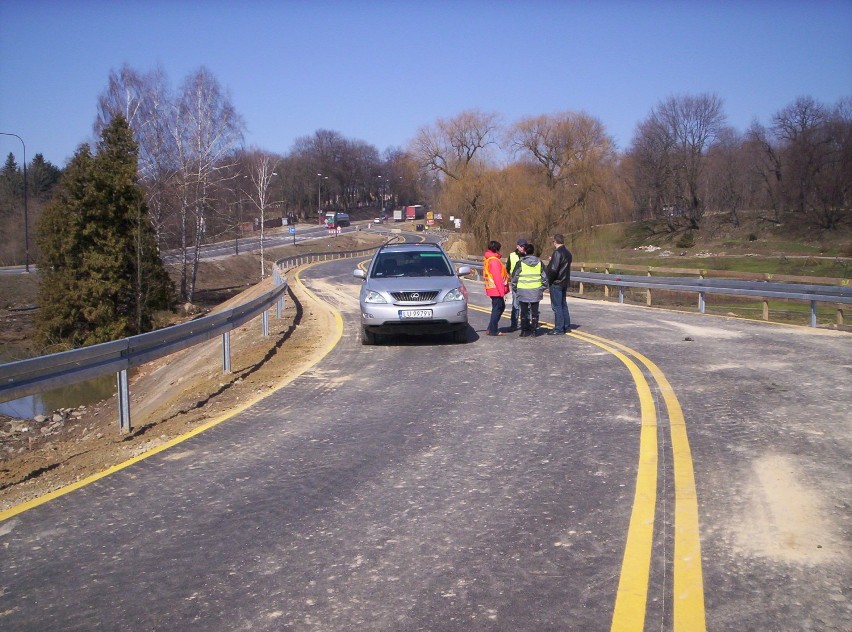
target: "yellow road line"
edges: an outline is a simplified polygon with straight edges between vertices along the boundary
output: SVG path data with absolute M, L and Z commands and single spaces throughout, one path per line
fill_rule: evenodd
M 571 336 L 596 345 L 618 356 L 629 368 L 639 391 L 641 406 L 643 389 L 648 388 L 644 376 L 635 364 L 616 350 L 635 357 L 652 375 L 664 400 L 668 414 L 673 458 L 675 505 L 673 580 L 673 631 L 678 632 L 706 632 L 706 623 L 697 495 L 695 484 L 694 469 L 683 412 L 672 386 L 660 369 L 645 356 L 623 344 L 585 332 L 573 331 Z M 648 506 L 637 508 L 637 504 L 648 504 L 645 495 L 640 495 L 640 486 L 647 489 L 649 484 L 642 471 L 645 454 L 640 435 L 640 461 L 633 509 L 611 630 L 643 630 L 646 603 L 640 596 L 642 592 L 647 593 L 648 574 L 642 580 L 643 566 L 636 572 L 626 568 L 628 558 L 642 561 L 647 541 L 643 536 L 652 536 L 652 528 L 647 532 L 637 525 L 637 532 L 631 535 L 637 511 L 648 518 Z M 490 313 L 489 309 L 470 305 L 473 310 Z M 644 386 L 640 386 L 634 368 L 638 371 Z M 654 435 L 654 455 L 656 464 L 656 435 Z M 645 431 L 645 415 L 643 411 L 643 431 Z M 649 506 L 654 507 L 655 497 Z M 653 510 L 650 515 L 653 523 Z
M 675 497 L 675 515 L 673 589 L 673 629 L 677 632 L 705 632 L 706 625 L 697 496 L 694 474 L 694 469 L 684 416 L 678 400 L 670 383 L 660 369 L 645 356 L 619 343 L 607 340 L 607 344 L 623 350 L 636 358 L 649 370 L 658 385 L 668 411 L 673 458 Z M 605 339 L 586 333 L 575 332 L 570 335 L 592 341 Z
M 279 383 L 274 388 L 259 395 L 241 405 L 235 409 L 188 432 L 132 458 L 112 466 L 105 470 L 53 491 L 0 512 L 0 522 L 1 522 L 88 485 L 175 446 L 233 417 L 262 400 L 292 381 L 298 375 L 294 375 Z M 334 315 L 336 323 L 336 334 L 326 341 L 326 348 L 314 363 L 304 369 L 306 370 L 318 363 L 331 351 L 343 335 L 343 321 L 340 312 L 330 305 L 322 302 L 330 307 Z M 316 264 L 310 264 L 296 273 L 295 278 L 309 297 L 318 302 L 321 301 L 301 283 L 300 275 L 301 271 Z
M 628 369 L 635 383 L 640 402 L 641 422 L 638 465 L 634 498 L 612 620 L 611 630 L 621 632 L 641 632 L 644 628 L 652 551 L 657 488 L 658 453 L 656 408 L 651 390 L 640 368 L 627 356 L 614 348 L 600 341 L 588 339 L 588 343 L 596 345 L 617 357 Z

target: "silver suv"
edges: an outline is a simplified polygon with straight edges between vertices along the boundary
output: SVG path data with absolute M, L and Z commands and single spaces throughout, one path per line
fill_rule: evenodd
M 355 277 L 365 280 L 360 292 L 362 343 L 366 345 L 376 344 L 384 334 L 423 334 L 450 333 L 454 342 L 467 342 L 468 312 L 468 291 L 459 277 L 471 273 L 471 267 L 461 266 L 457 273 L 443 249 L 437 244 L 419 243 L 414 244 L 388 244 L 380 247 L 370 262 L 367 272 L 357 268 L 353 273 Z

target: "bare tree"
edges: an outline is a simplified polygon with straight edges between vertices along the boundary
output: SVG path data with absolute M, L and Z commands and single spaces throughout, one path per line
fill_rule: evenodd
M 124 64 L 119 71 L 110 71 L 107 88 L 98 98 L 98 113 L 94 127 L 95 134 L 99 135 L 118 113 L 123 115 L 130 125 L 139 147 L 139 178 L 145 190 L 145 199 L 158 245 L 162 246 L 167 242 L 163 231 L 175 206 L 171 202 L 171 183 L 176 171 L 175 146 L 169 132 L 174 125 L 175 107 L 166 75 L 160 67 L 148 73 L 141 73 Z
M 748 169 L 744 162 L 745 156 L 743 138 L 732 128 L 724 128 L 719 132 L 717 141 L 708 153 L 707 184 L 706 189 L 707 206 L 729 214 L 730 220 L 735 226 L 740 224 L 739 212 L 748 196 Z
M 180 240 L 181 262 L 180 293 L 189 303 L 193 300 L 201 244 L 206 231 L 207 215 L 214 201 L 212 195 L 218 183 L 227 176 L 227 168 L 233 161 L 232 152 L 242 140 L 244 125 L 229 98 L 222 90 L 218 82 L 206 68 L 202 67 L 186 79 L 180 92 L 175 120 L 171 133 L 177 152 L 179 171 L 178 176 L 180 196 Z
M 253 205 L 260 215 L 259 219 L 260 237 L 261 279 L 265 278 L 264 243 L 264 237 L 266 214 L 271 202 L 271 194 L 270 185 L 274 176 L 279 175 L 276 171 L 280 163 L 279 157 L 255 148 L 247 154 L 249 171 L 247 177 L 250 184 L 248 195 Z
M 822 228 L 833 229 L 849 211 L 849 177 L 848 162 L 843 170 L 844 154 L 849 151 L 848 146 L 844 149 L 844 143 L 848 143 L 849 108 L 843 106 L 843 100 L 833 111 L 809 97 L 800 97 L 774 115 L 772 129 L 781 147 L 782 166 L 785 176 L 784 192 L 790 207 L 803 217 L 809 217 Z
M 613 180 L 614 145 L 601 122 L 585 113 L 566 112 L 552 116 L 544 115 L 520 120 L 509 131 L 509 143 L 523 157 L 538 166 L 549 195 L 541 219 L 545 233 L 558 228 L 566 232 L 599 222 L 611 216 L 611 209 L 606 190 Z
M 706 152 L 726 122 L 721 99 L 715 95 L 702 94 L 697 96 L 670 97 L 656 106 L 647 119 L 639 124 L 631 149 L 635 159 L 634 163 L 638 171 L 636 181 L 651 189 L 641 191 L 657 217 L 666 217 L 669 222 L 682 215 L 687 219 L 690 228 L 699 228 L 704 209 L 699 192 L 702 173 L 706 160 Z
M 747 133 L 748 144 L 746 149 L 749 153 L 749 164 L 751 172 L 757 176 L 763 185 L 764 198 L 759 208 L 771 208 L 774 216 L 765 219 L 780 225 L 784 210 L 783 181 L 783 174 L 781 158 L 778 146 L 767 129 L 762 125 L 755 121 L 750 127 Z
M 440 119 L 433 126 L 421 128 L 412 144 L 412 152 L 416 157 L 421 168 L 436 175 L 443 185 L 442 199 L 448 208 L 457 210 L 479 243 L 488 241 L 492 232 L 490 225 L 497 210 L 485 202 L 484 197 L 492 168 L 487 149 L 496 144 L 499 132 L 497 115 L 484 113 L 475 110 L 465 112 L 451 119 Z

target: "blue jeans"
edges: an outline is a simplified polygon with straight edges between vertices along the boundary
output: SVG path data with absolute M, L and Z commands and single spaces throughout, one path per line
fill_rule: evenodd
M 487 331 L 490 334 L 496 334 L 498 331 L 500 317 L 501 317 L 505 309 L 505 301 L 504 297 L 490 297 L 492 302 L 492 308 L 491 315 Z
M 512 302 L 511 309 L 510 324 L 513 329 L 517 329 L 518 325 L 520 309 L 520 303 L 517 299 L 517 293 L 513 291 L 512 296 Z
M 557 285 L 554 285 L 549 288 L 551 302 L 555 320 L 554 326 L 554 330 L 558 332 L 566 333 L 570 331 L 570 316 L 566 299 L 567 289 Z

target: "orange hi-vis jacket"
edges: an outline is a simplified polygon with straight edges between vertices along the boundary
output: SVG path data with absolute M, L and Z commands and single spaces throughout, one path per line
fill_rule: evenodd
M 501 297 L 506 295 L 509 290 L 509 276 L 500 258 L 500 253 L 496 253 L 492 251 L 488 250 L 485 254 L 483 270 L 483 278 L 486 295 L 490 297 Z

